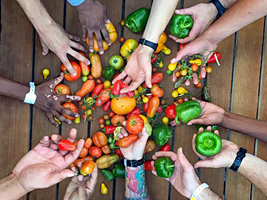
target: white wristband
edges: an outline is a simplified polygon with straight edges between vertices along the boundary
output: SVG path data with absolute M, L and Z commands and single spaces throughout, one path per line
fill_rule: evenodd
M 190 200 L 196 200 L 196 198 L 205 188 L 209 188 L 209 185 L 205 183 L 202 183 L 193 193 L 190 198 Z
M 35 93 L 35 87 L 34 82 L 30 82 L 30 89 L 29 93 L 26 94 L 24 101 L 24 103 L 33 104 L 35 103 L 37 97 Z

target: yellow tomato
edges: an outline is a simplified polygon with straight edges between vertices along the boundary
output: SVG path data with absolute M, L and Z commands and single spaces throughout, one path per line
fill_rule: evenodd
M 76 117 L 74 121 L 75 124 L 80 124 L 80 117 Z
M 162 120 L 163 123 L 167 125 L 169 121 L 168 117 L 163 117 Z
M 164 67 L 162 60 L 159 64 L 159 68 L 163 68 L 163 65 Z
M 212 67 L 208 66 L 206 69 L 207 74 L 208 73 L 211 73 L 212 71 Z
M 187 74 L 187 69 L 184 69 L 180 71 L 180 73 L 183 77 L 184 76 Z
M 143 97 L 142 101 L 143 99 L 143 103 L 148 103 L 149 101 L 148 97 Z
M 171 49 L 170 49 L 165 46 L 164 46 L 162 50 L 162 52 L 166 55 L 172 54 L 171 53 Z
M 171 63 L 168 65 L 168 69 L 171 71 L 174 71 L 177 65 L 177 63 Z
M 108 80 L 107 79 L 104 83 L 104 87 L 105 89 L 110 87 L 111 86 L 111 82 Z
M 48 79 L 46 78 L 48 77 L 50 73 L 49 69 L 43 69 L 42 74 L 43 72 L 44 79 Z
M 86 111 L 86 115 L 88 116 L 92 115 L 92 111 L 93 110 L 89 109 L 87 110 Z
M 119 115 L 124 115 L 129 113 L 135 108 L 136 104 L 136 99 L 134 98 L 130 98 L 127 96 L 123 96 L 125 97 L 121 97 L 113 98 L 111 101 L 111 108 L 113 112 Z
M 172 97 L 174 98 L 178 97 L 178 91 L 176 90 L 175 89 L 172 93 Z
M 183 87 L 179 87 L 177 90 L 178 93 L 181 94 L 185 94 L 189 92 Z

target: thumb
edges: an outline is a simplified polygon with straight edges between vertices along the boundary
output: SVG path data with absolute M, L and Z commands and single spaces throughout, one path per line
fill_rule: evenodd
M 181 146 L 177 151 L 178 160 L 179 160 L 182 167 L 186 172 L 188 169 L 192 168 L 192 166 L 189 162 L 188 160 L 183 153 Z
M 171 60 L 170 62 L 172 63 L 176 63 L 184 57 L 192 54 L 191 50 L 190 52 L 190 48 L 188 45 L 184 47 L 184 48 L 177 52 L 176 57 Z
M 194 168 L 201 168 L 199 167 L 206 168 L 214 168 L 214 165 L 212 160 L 201 160 L 197 162 L 196 162 L 194 166 Z
M 75 175 L 75 174 L 72 170 L 68 169 L 64 169 L 64 170 L 57 172 L 51 175 L 48 181 L 47 181 L 50 186 L 53 185 L 54 185 L 66 179 L 67 178 L 76 176 Z
M 42 55 L 45 56 L 48 54 L 49 50 L 49 49 L 46 44 L 45 44 L 41 38 L 40 37 L 41 44 L 43 51 L 42 50 Z
M 190 120 L 187 124 L 188 125 L 199 124 L 203 124 L 204 122 L 204 120 L 202 119 L 192 119 L 194 120 Z
M 175 10 L 175 14 L 182 15 L 191 15 L 195 14 L 193 13 L 191 8 L 185 8 L 183 9 Z
M 150 66 L 146 68 L 145 75 L 145 81 L 146 85 L 150 88 L 152 87 L 151 78 L 152 74 L 151 76 L 152 72 L 151 67 L 152 69 L 151 63 Z
M 140 142 L 143 142 L 141 143 L 146 144 L 148 137 L 149 137 L 145 127 L 142 129 L 142 130 L 140 138 L 139 137 Z

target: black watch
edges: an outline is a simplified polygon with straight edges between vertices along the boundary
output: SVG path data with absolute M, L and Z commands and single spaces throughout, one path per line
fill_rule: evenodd
M 130 160 L 124 159 L 124 165 L 128 167 L 137 167 L 143 165 L 144 161 L 143 157 L 142 159 L 138 160 Z
M 232 170 L 235 172 L 237 172 L 237 171 L 239 168 L 242 162 L 243 158 L 245 158 L 247 151 L 246 149 L 242 148 L 240 148 L 234 161 L 234 162 L 230 168 Z
M 220 2 L 219 0 L 210 0 L 210 2 L 212 2 L 218 11 L 217 19 L 223 15 L 226 10 Z
M 156 43 L 146 40 L 142 38 L 140 38 L 139 43 L 140 44 L 147 46 L 151 48 L 152 48 L 155 52 L 158 46 L 158 43 Z

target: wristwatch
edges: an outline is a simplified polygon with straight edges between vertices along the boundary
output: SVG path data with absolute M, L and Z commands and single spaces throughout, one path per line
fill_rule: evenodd
M 155 52 L 158 46 L 158 43 L 156 43 L 146 40 L 142 38 L 140 38 L 139 43 L 140 44 L 147 46 L 151 48 L 152 48 Z
M 124 159 L 124 165 L 128 167 L 137 167 L 143 165 L 144 161 L 143 157 L 142 159 L 138 160 L 130 160 Z
M 37 97 L 35 93 L 35 86 L 34 82 L 30 82 L 30 90 L 26 95 L 24 101 L 24 103 L 33 104 L 35 103 Z
M 246 149 L 242 148 L 240 148 L 234 161 L 234 162 L 230 168 L 232 170 L 235 172 L 237 172 L 237 171 L 239 168 L 242 162 L 243 158 L 245 158 L 247 151 Z
M 223 15 L 226 10 L 220 2 L 219 0 L 210 0 L 210 2 L 212 2 L 218 11 L 217 19 Z

